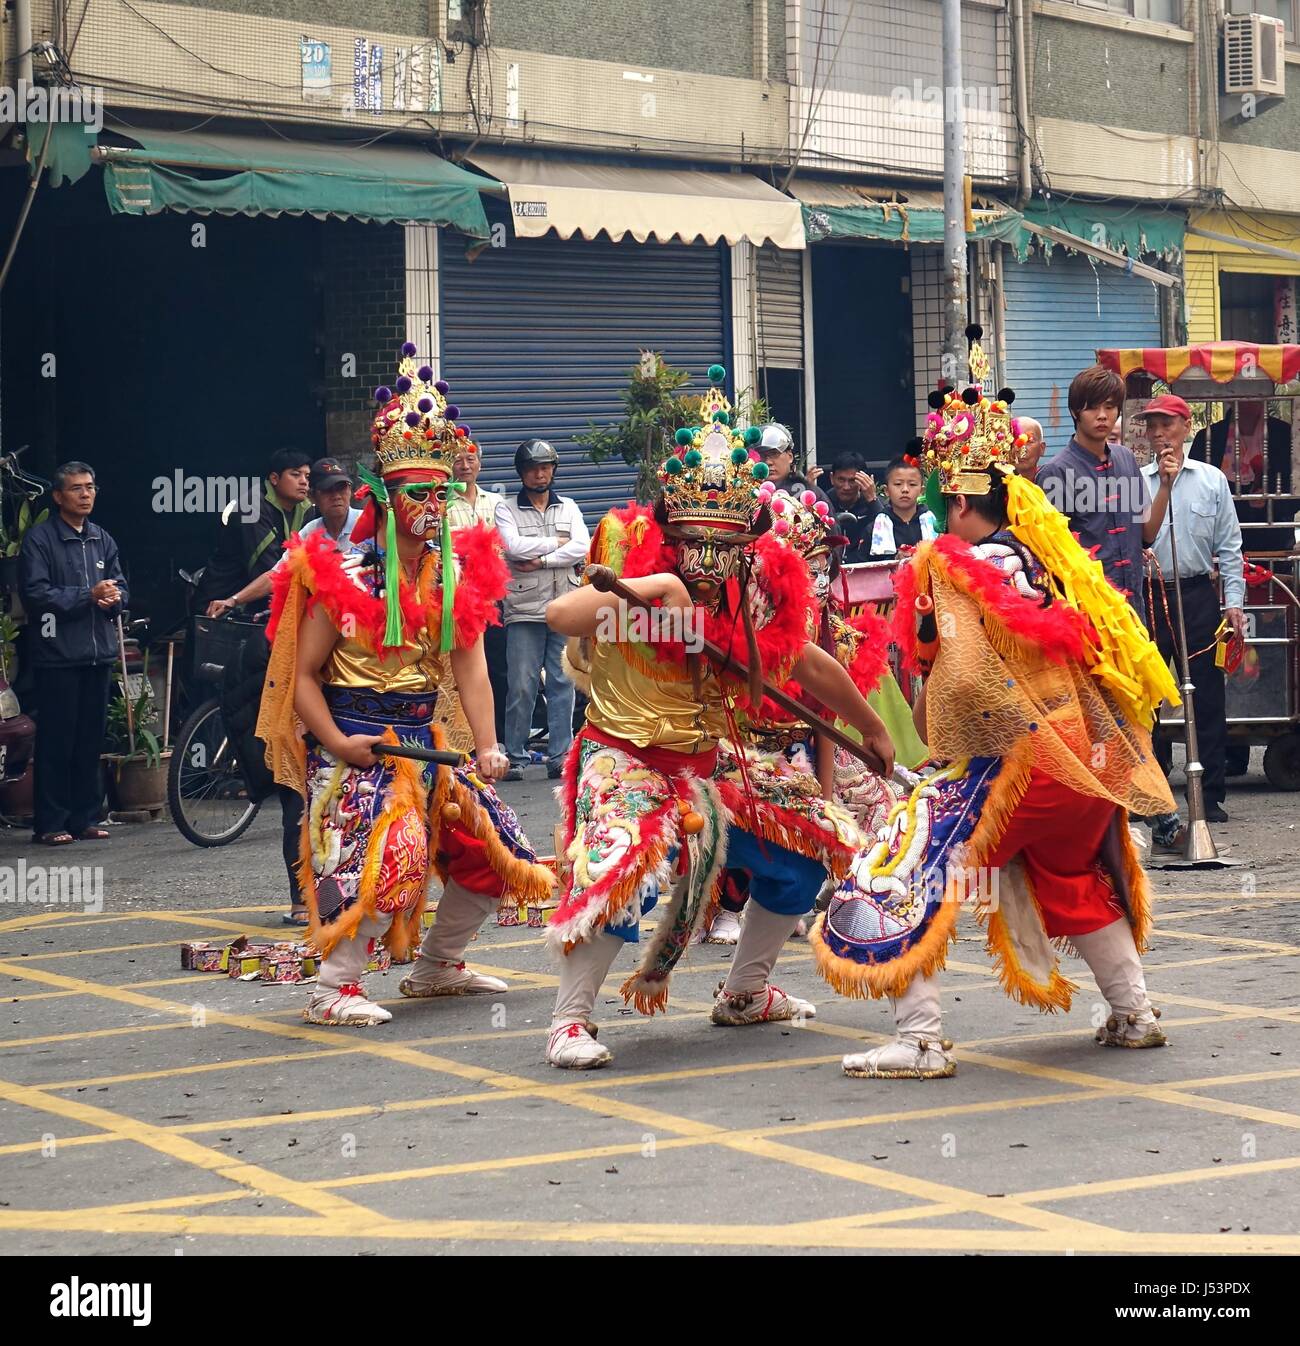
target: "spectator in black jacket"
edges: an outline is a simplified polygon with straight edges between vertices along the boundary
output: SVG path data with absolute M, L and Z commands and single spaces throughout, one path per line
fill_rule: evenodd
M 216 549 L 204 572 L 200 596 L 208 616 L 220 616 L 229 606 L 226 600 L 276 565 L 287 539 L 302 528 L 309 516 L 310 457 L 295 449 L 280 449 L 272 456 L 259 517 L 251 523 L 240 517 L 233 502 L 223 514 Z M 265 607 L 265 598 L 254 606 Z
M 52 490 L 56 513 L 26 534 L 20 555 L 20 590 L 31 628 L 31 655 L 38 673 L 35 684 L 37 730 L 34 771 L 34 832 L 37 843 L 63 846 L 77 840 L 107 840 L 109 833 L 97 825 L 102 798 L 100 756 L 106 724 L 110 671 L 118 652 L 114 622 L 127 603 L 127 587 L 113 538 L 90 519 L 98 492 L 92 467 L 74 460 L 56 469 Z
M 877 492 L 875 479 L 865 471 L 865 462 L 857 453 L 840 453 L 831 463 L 829 478 L 829 499 L 835 514 L 851 513 L 857 519 L 875 516 L 879 508 L 876 502 Z M 821 485 L 820 473 L 814 478 L 814 469 L 809 469 L 808 477 Z
M 761 433 L 756 450 L 769 469 L 769 479 L 775 488 L 794 495 L 811 489 L 816 499 L 830 501 L 824 492 L 799 474 L 794 465 L 795 461 L 793 436 L 788 428 L 777 423 L 769 423 L 761 428 Z

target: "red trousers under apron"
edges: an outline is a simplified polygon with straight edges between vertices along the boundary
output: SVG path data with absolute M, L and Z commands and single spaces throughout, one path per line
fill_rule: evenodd
M 1026 868 L 1050 938 L 1091 933 L 1111 924 L 1125 913 L 1102 861 L 1103 840 L 1119 807 L 1110 800 L 1081 795 L 1035 767 L 1024 797 L 1012 814 L 998 846 L 984 865 L 998 868 L 1018 856 Z

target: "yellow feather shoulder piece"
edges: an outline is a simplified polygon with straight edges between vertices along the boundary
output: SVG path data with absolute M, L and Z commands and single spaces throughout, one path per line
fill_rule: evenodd
M 1102 564 L 1088 554 L 1071 534 L 1067 521 L 1037 485 L 1011 473 L 1006 480 L 1007 512 L 1010 531 L 1032 551 L 1047 571 L 1059 597 L 1083 614 L 1095 629 L 1098 642 L 1088 657 L 1089 672 L 1102 683 L 1131 723 L 1148 727 L 1162 701 L 1180 705 L 1178 689 L 1167 665 L 1124 596 L 1107 581 Z

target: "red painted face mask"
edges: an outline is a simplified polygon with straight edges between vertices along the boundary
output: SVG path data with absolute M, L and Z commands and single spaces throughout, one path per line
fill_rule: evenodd
M 441 519 L 445 483 L 439 480 L 422 479 L 401 484 L 389 483 L 391 506 L 394 510 L 398 533 L 424 541 L 436 538 Z

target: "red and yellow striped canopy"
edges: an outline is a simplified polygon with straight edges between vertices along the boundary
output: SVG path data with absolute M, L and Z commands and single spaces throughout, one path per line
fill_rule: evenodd
M 1127 378 L 1130 373 L 1144 370 L 1170 384 L 1194 366 L 1204 370 L 1215 382 L 1228 382 L 1238 375 L 1261 371 L 1276 384 L 1289 382 L 1300 374 L 1300 345 L 1261 345 L 1245 342 L 1219 341 L 1178 348 L 1097 349 L 1096 354 L 1099 363 Z

